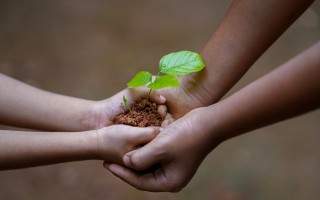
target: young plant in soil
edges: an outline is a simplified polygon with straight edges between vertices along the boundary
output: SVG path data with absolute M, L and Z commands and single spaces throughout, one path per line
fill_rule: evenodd
M 200 55 L 194 52 L 188 51 L 181 51 L 179 52 L 171 53 L 161 58 L 159 65 L 159 71 L 156 77 L 152 81 L 152 74 L 146 71 L 141 71 L 136 74 L 127 84 L 128 88 L 133 88 L 142 86 L 146 85 L 150 89 L 147 98 L 141 100 L 136 103 L 130 108 L 128 104 L 125 96 L 123 96 L 124 105 L 128 108 L 129 112 L 117 115 L 115 120 L 115 124 L 124 124 L 134 126 L 144 127 L 149 126 L 160 126 L 163 120 L 160 114 L 158 113 L 156 104 L 149 101 L 149 97 L 152 91 L 152 90 L 156 90 L 169 87 L 179 87 L 180 83 L 176 77 L 179 76 L 185 75 L 202 70 L 205 66 L 205 65 Z

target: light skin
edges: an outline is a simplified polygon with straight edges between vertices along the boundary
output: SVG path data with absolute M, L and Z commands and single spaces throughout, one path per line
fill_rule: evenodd
M 196 109 L 190 112 L 186 115 L 170 125 L 163 131 L 152 141 L 142 148 L 129 153 L 124 158 L 124 163 L 128 168 L 115 164 L 109 164 L 105 163 L 105 167 L 107 168 L 114 174 L 138 189 L 150 191 L 165 191 L 176 192 L 181 190 L 191 179 L 204 158 L 218 145 L 222 142 L 228 139 L 255 129 L 293 117 L 315 109 L 320 107 L 320 82 L 319 78 L 320 70 L 320 41 L 318 43 L 301 54 L 270 73 L 255 81 L 226 99 L 216 104 L 206 107 Z M 159 167 L 151 172 L 139 173 L 133 170 L 143 171 L 155 165 Z
M 0 170 L 6 170 L 53 164 L 65 162 L 88 160 L 104 160 L 111 162 L 122 164 L 122 159 L 124 154 L 137 148 L 151 141 L 159 132 L 159 128 L 155 127 L 141 128 L 122 125 L 113 125 L 101 129 L 81 132 L 42 132 L 12 131 L 0 130 Z
M 0 130 L 0 170 L 5 170 L 59 163 L 64 162 L 98 159 L 118 163 L 122 163 L 122 158 L 124 154 L 141 146 L 152 140 L 159 133 L 159 128 L 154 127 L 146 128 L 138 128 L 122 125 L 114 125 L 114 119 L 116 115 L 123 112 L 125 108 L 122 104 L 122 96 L 125 95 L 128 100 L 128 104 L 131 105 L 136 101 L 147 96 L 149 92 L 148 88 L 130 89 L 126 89 L 105 100 L 99 101 L 91 101 L 57 94 L 38 89 L 4 75 L 0 73 L 0 103 L 1 107 L 0 112 L 0 123 L 18 127 L 31 128 L 40 130 L 61 131 L 59 132 L 12 131 L 6 130 Z M 165 120 L 162 125 L 167 126 L 172 120 L 164 105 L 159 105 L 158 110 Z M 166 100 L 164 97 L 151 93 L 150 100 L 158 104 L 164 104 Z
M 146 97 L 149 91 L 148 88 L 126 89 L 105 100 L 99 101 L 93 101 L 57 94 L 39 89 L 23 83 L 0 73 L 0 103 L 1 107 L 0 112 L 0 123 L 6 125 L 50 131 L 84 131 L 102 128 L 113 124 L 114 118 L 117 114 L 121 113 L 127 109 L 123 105 L 122 97 L 125 95 L 130 105 L 134 102 Z M 160 105 L 164 104 L 166 100 L 165 98 L 155 93 L 151 93 L 150 100 Z M 162 115 L 165 115 L 166 111 L 166 106 L 160 106 L 159 110 Z

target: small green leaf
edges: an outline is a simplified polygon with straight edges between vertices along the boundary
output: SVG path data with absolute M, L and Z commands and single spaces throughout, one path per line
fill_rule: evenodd
M 144 71 L 141 71 L 137 73 L 127 84 L 128 87 L 139 87 L 144 85 L 152 81 L 152 74 L 148 72 Z
M 126 99 L 125 95 L 123 95 L 123 101 L 126 105 L 127 103 L 127 97 Z
M 148 88 L 156 90 L 159 89 L 169 87 L 179 87 L 180 85 L 178 80 L 173 76 L 169 75 L 165 75 L 165 76 L 158 77 L 156 80 L 148 85 Z
M 129 105 L 128 106 L 127 97 L 126 99 L 125 95 L 123 95 L 123 101 L 125 105 L 128 109 L 130 112 L 131 110 L 131 109 Z
M 197 72 L 201 70 L 205 67 L 205 65 L 200 55 L 197 53 L 189 51 L 181 51 L 179 52 L 171 53 L 161 58 L 159 65 L 160 72 L 174 76 L 182 75 L 186 75 L 193 72 Z

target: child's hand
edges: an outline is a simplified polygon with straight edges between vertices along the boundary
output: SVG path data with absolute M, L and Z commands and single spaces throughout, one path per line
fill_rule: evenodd
M 146 144 L 156 137 L 160 131 L 160 128 L 156 127 L 149 127 L 143 128 L 133 127 L 125 125 L 114 125 L 97 130 L 97 141 L 99 158 L 106 161 L 106 162 L 113 163 L 123 164 L 122 158 L 126 153 L 136 149 Z
M 125 95 L 130 106 L 135 102 L 148 96 L 149 90 L 148 88 L 136 88 L 134 89 L 128 88 L 124 90 L 105 100 L 96 102 L 93 104 L 89 118 L 90 122 L 88 123 L 90 127 L 89 129 L 97 129 L 105 127 L 114 124 L 115 116 L 128 109 L 123 105 L 123 95 Z M 152 91 L 149 98 L 153 102 L 159 104 L 158 110 L 161 115 L 165 120 L 163 121 L 162 126 L 164 127 L 170 124 L 173 120 L 172 116 L 168 112 L 167 114 L 167 109 L 165 105 L 166 100 L 163 96 L 159 95 Z

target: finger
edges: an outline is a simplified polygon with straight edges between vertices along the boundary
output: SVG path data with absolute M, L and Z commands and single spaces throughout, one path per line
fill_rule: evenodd
M 137 88 L 128 88 L 128 89 L 124 91 L 122 95 L 124 95 L 127 97 L 128 101 L 129 104 L 133 103 L 142 99 L 149 97 L 150 100 L 155 103 L 160 105 L 165 104 L 166 100 L 167 99 L 163 96 L 157 91 L 153 90 L 149 96 L 150 89 L 146 87 L 141 87 Z M 122 96 L 121 97 L 122 99 Z
M 165 117 L 165 119 L 170 119 L 174 117 L 169 113 L 167 113 Z
M 162 127 L 164 128 L 168 126 L 175 121 L 171 114 L 169 113 L 168 112 L 165 118 L 161 124 L 161 128 Z
M 165 104 L 166 100 L 167 99 L 158 92 L 153 90 L 150 95 L 150 100 L 155 103 L 161 105 Z
M 165 128 L 171 124 L 170 120 L 169 119 L 165 119 L 161 124 L 161 127 L 164 128 Z
M 128 89 L 124 90 L 124 94 L 127 98 L 128 99 L 128 103 L 131 104 L 142 99 L 147 98 L 148 94 L 150 90 L 149 88 L 145 87 L 140 87 L 138 88 L 126 88 Z
M 168 119 L 169 121 L 169 125 L 175 121 L 175 119 L 173 118 Z
M 167 188 L 165 187 L 167 182 L 165 177 L 161 170 L 159 170 L 154 173 L 139 173 L 127 168 L 120 165 L 114 164 L 104 164 L 104 167 L 107 169 L 116 176 L 118 177 L 132 186 L 140 190 L 150 191 L 151 192 L 155 192 L 166 191 Z
M 132 132 L 134 133 L 130 134 L 130 139 L 136 142 L 138 146 L 139 145 L 148 143 L 152 140 L 161 132 L 159 131 L 163 129 L 162 128 L 156 127 L 148 127 L 144 128 L 136 127 L 129 127 L 135 130 Z
M 123 161 L 126 166 L 139 171 L 145 170 L 158 163 L 160 163 L 161 159 L 160 152 L 161 154 L 161 149 L 159 149 L 157 144 L 158 143 L 152 141 L 146 145 L 140 148 L 135 150 L 128 153 L 123 157 Z
M 167 107 L 165 105 L 161 105 L 159 106 L 158 107 L 158 111 L 163 119 L 164 118 L 165 118 L 167 114 Z

